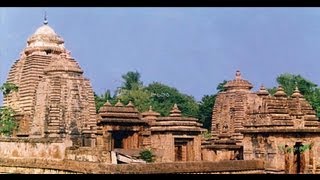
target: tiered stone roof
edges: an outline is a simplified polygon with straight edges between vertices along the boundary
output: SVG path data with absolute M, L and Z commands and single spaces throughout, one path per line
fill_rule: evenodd
M 202 125 L 198 121 L 198 119 L 189 117 L 182 117 L 181 112 L 178 107 L 175 103 L 170 113 L 169 117 L 158 117 L 155 122 L 151 124 L 150 130 L 153 131 L 162 131 L 173 132 L 171 131 L 180 132 L 178 131 L 185 132 L 187 131 L 192 132 L 199 132 L 203 130 L 201 127 Z
M 101 118 L 101 123 L 107 123 L 105 122 L 112 123 L 121 123 L 128 124 L 128 123 L 132 124 L 139 123 L 137 124 L 143 123 L 147 123 L 141 119 L 141 116 L 138 110 L 136 109 L 131 101 L 125 106 L 122 104 L 120 100 L 118 100 L 118 102 L 113 106 L 111 105 L 109 101 L 108 101 L 100 108 L 99 113 L 102 119 Z
M 260 110 L 255 113 L 250 114 L 250 121 L 244 126 L 254 128 L 252 127 L 259 128 L 318 128 L 320 124 L 319 125 L 318 119 L 315 112 L 312 107 L 300 93 L 297 87 L 291 97 L 287 97 L 282 87 L 279 87 L 277 91 L 273 97 L 264 98 L 262 101 L 262 105 Z
M 275 91 L 274 97 L 287 97 L 287 95 L 284 91 L 284 90 L 281 85 L 279 85 L 276 92 Z
M 270 94 L 269 93 L 263 85 L 261 85 L 259 91 L 257 93 L 258 96 L 269 96 Z
M 235 79 L 227 82 L 224 86 L 225 87 L 227 91 L 240 90 L 249 91 L 253 87 L 251 83 L 249 81 L 242 79 L 241 74 L 239 70 L 236 71 Z
M 152 106 L 150 106 L 149 109 L 149 111 L 141 113 L 142 117 L 147 120 L 155 121 L 160 115 L 160 113 L 153 111 Z
M 50 72 L 60 71 L 69 72 L 73 72 L 82 74 L 83 72 L 80 67 L 78 63 L 74 60 L 72 59 L 68 59 L 65 53 L 61 53 L 59 57 L 54 58 L 54 62 L 53 60 L 44 70 L 45 73 Z

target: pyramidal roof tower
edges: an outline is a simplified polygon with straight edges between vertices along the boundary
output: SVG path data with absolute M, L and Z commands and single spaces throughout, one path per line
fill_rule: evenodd
M 94 144 L 94 136 L 96 129 L 96 116 L 93 91 L 89 80 L 85 78 L 79 64 L 71 57 L 70 53 L 64 46 L 64 41 L 48 24 L 47 18 L 45 17 L 43 25 L 38 28 L 27 40 L 27 45 L 20 55 L 20 58 L 14 63 L 9 72 L 7 81 L 13 83 L 18 86 L 19 90 L 10 94 L 4 98 L 4 105 L 12 107 L 18 114 L 19 128 L 16 136 L 41 137 L 53 137 L 70 138 L 72 142 L 81 145 L 90 146 Z

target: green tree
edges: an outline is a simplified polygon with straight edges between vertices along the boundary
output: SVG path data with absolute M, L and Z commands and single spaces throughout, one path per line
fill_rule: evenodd
M 207 129 L 209 131 L 211 130 L 212 114 L 213 108 L 216 98 L 216 94 L 212 94 L 214 95 L 204 95 L 199 103 L 199 113 L 198 118 L 203 125 L 203 127 Z
M 135 71 L 136 72 L 130 71 L 126 73 L 127 74 L 122 75 L 123 83 L 121 87 L 122 91 L 123 89 L 128 90 L 137 89 L 143 85 L 142 81 L 140 80 L 141 76 L 139 72 Z
M 100 111 L 99 110 L 107 101 L 108 99 L 110 102 L 111 103 L 115 103 L 116 99 L 115 96 L 111 96 L 111 93 L 109 89 L 106 92 L 100 95 L 96 95 L 98 94 L 94 93 L 94 96 L 96 108 L 96 112 Z
M 151 96 L 151 104 L 153 107 L 153 109 L 161 114 L 161 116 L 168 116 L 174 104 L 176 103 L 181 111 L 183 116 L 192 117 L 197 117 L 199 109 L 198 105 L 194 97 L 192 96 L 187 95 L 180 92 L 175 88 L 168 86 L 158 82 L 154 82 L 150 84 L 145 88 L 150 94 Z
M 3 135 L 7 136 L 11 135 L 17 126 L 17 125 L 14 118 L 15 112 L 11 107 L 7 106 L 2 106 L 4 107 L 0 107 L 0 134 Z M 12 92 L 17 92 L 18 90 L 18 86 L 17 86 L 13 83 L 7 82 L 0 86 L 0 91 L 2 91 L 3 95 L 6 96 Z
M 14 83 L 6 82 L 1 86 L 0 85 L 0 90 L 2 91 L 4 96 L 6 96 L 12 92 L 17 92 L 18 90 L 18 85 L 17 87 Z
M 15 111 L 10 107 L 0 107 L 0 133 L 7 136 L 11 135 L 17 126 L 16 122 L 15 121 L 14 114 L 15 116 Z
M 143 88 L 139 88 L 137 89 L 127 90 L 123 91 L 120 95 L 117 96 L 117 99 L 120 99 L 123 104 L 125 105 L 129 103 L 130 100 L 140 112 L 144 112 L 148 110 L 150 105 L 150 93 L 148 92 Z
M 218 90 L 218 94 L 220 92 L 224 92 L 226 90 L 224 86 L 227 82 L 225 79 L 223 82 L 219 83 L 216 89 Z

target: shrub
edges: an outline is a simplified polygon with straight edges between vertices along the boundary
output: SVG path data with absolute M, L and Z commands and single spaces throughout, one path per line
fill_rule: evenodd
M 155 156 L 151 150 L 149 149 L 146 149 L 142 150 L 139 154 L 141 159 L 149 163 L 153 162 L 155 161 L 154 157 L 155 159 Z

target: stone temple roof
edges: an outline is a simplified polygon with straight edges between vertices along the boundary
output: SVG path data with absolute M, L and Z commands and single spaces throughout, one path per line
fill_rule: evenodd
M 121 103 L 119 99 L 118 102 L 114 105 L 116 106 L 112 106 L 108 100 L 99 110 L 99 114 L 101 117 L 102 118 L 101 123 L 146 123 L 145 121 L 141 120 L 141 117 L 139 112 L 130 101 L 126 106 Z
M 36 51 L 48 51 L 48 49 L 51 53 L 58 54 L 59 54 L 66 51 L 64 45 L 64 40 L 58 35 L 56 33 L 49 25 L 45 24 L 44 24 L 36 30 L 34 34 L 29 37 L 27 41 L 27 46 L 24 51 L 25 54 L 28 55 Z
M 279 85 L 276 92 L 275 92 L 274 96 L 277 97 L 287 97 L 287 95 L 284 91 L 284 90 L 281 85 Z
M 58 58 L 51 62 L 44 70 L 46 72 L 60 71 L 71 72 L 81 73 L 82 74 L 83 72 L 80 67 L 78 63 L 72 59 L 67 59 L 65 53 L 61 53 L 63 54 L 60 54 L 60 58 Z
M 175 103 L 170 113 L 169 117 L 158 117 L 155 122 L 151 124 L 151 131 L 176 131 L 174 132 L 182 131 L 189 131 L 198 132 L 202 131 L 201 125 L 202 124 L 198 122 L 198 119 L 190 117 L 183 117 L 181 116 L 181 112 L 178 107 Z
M 314 128 L 318 128 L 320 124 L 316 115 L 315 111 L 307 100 L 299 92 L 297 87 L 294 92 L 289 98 L 280 85 L 273 97 L 269 96 L 262 99 L 261 103 L 260 108 L 255 110 L 248 114 L 249 120 L 245 123 L 245 127 L 250 128 L 267 128 L 271 129 L 278 128 L 298 128 L 303 129 Z
M 141 114 L 143 117 L 155 119 L 160 116 L 160 113 L 153 111 L 152 106 L 150 106 L 149 109 L 149 111 L 141 113 Z
M 38 28 L 34 34 L 35 35 L 52 35 L 57 36 L 57 35 L 53 29 L 48 25 L 42 25 L 42 26 Z
M 240 91 L 244 90 L 247 91 L 251 90 L 253 86 L 252 85 L 249 81 L 242 79 L 241 74 L 239 70 L 237 70 L 236 73 L 235 79 L 227 82 L 224 86 L 225 87 L 227 91 L 233 91 L 237 90 L 236 91 L 240 90 Z
M 269 96 L 269 93 L 263 85 L 262 84 L 259 90 L 258 89 L 257 95 L 262 96 Z

